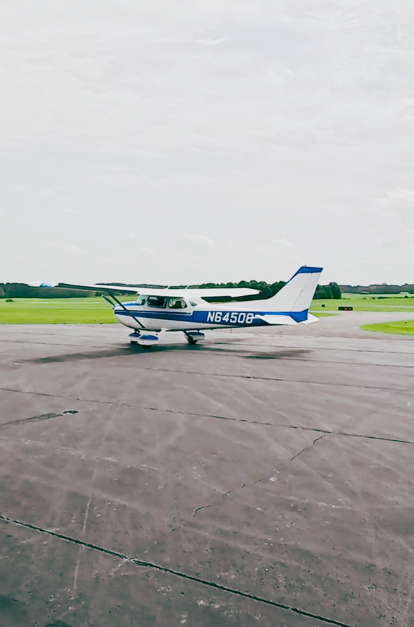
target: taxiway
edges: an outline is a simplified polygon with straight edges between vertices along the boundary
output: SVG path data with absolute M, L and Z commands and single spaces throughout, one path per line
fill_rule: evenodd
M 272 329 L 266 332 L 211 332 L 202 345 L 188 346 L 179 335 L 168 334 L 168 344 L 148 351 L 128 346 L 126 329 L 116 326 L 0 326 L 0 625 L 45 627 L 210 625 L 310 627 L 350 627 L 407 626 L 414 623 L 413 583 L 414 577 L 414 339 L 360 332 L 359 325 L 382 317 L 378 314 L 350 314 L 298 329 Z

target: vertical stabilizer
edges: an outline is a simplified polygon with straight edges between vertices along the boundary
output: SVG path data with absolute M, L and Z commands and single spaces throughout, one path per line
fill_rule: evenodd
M 267 311 L 289 313 L 296 313 L 308 311 L 316 290 L 322 270 L 322 268 L 314 267 L 302 266 L 276 295 L 266 300 L 260 301 L 261 308 Z

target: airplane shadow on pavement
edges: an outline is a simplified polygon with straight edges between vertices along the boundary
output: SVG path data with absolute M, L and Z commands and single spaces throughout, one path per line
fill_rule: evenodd
M 152 347 L 151 351 L 145 348 L 138 346 L 128 346 L 111 349 L 94 351 L 64 354 L 25 360 L 20 363 L 34 363 L 39 364 L 58 363 L 109 358 L 122 356 L 141 355 L 146 355 L 165 352 L 196 352 L 211 353 L 221 356 L 231 356 L 249 359 L 259 359 L 268 360 L 296 358 L 304 355 L 312 351 L 304 349 L 297 349 L 272 351 L 268 352 L 264 351 L 256 351 L 258 352 L 247 351 L 241 346 L 231 349 L 212 346 L 207 346 L 204 344 L 193 346 L 187 344 L 173 345 L 169 344 Z

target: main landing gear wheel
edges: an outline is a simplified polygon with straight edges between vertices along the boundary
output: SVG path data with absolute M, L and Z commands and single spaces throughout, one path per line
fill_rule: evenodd
M 204 339 L 205 335 L 202 333 L 198 331 L 188 331 L 184 333 L 188 343 L 191 345 L 195 345 L 200 340 Z

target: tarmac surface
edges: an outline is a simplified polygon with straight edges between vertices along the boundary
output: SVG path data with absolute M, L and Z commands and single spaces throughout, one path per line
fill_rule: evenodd
M 331 625 L 366 627 L 414 625 L 414 338 L 360 332 L 360 323 L 413 317 L 405 314 L 350 313 L 296 329 L 267 329 L 263 332 L 210 332 L 202 345 L 188 346 L 179 334 L 165 334 L 166 345 L 148 351 L 127 345 L 128 330 L 120 326 L 0 326 L 0 627 L 221 626 L 327 627 Z

